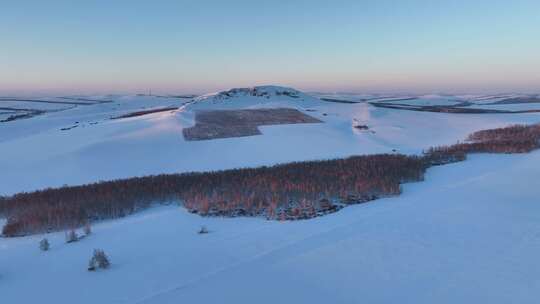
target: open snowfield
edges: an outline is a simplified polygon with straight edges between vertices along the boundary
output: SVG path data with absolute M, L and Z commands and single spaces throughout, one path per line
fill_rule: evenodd
M 125 218 L 95 223 L 92 234 L 76 243 L 66 244 L 63 232 L 17 238 L 0 238 L 0 303 L 183 303 L 537 303 L 540 296 L 540 186 L 540 150 L 529 154 L 505 155 L 477 154 L 464 162 L 429 168 L 425 181 L 403 185 L 403 195 L 354 206 L 333 214 L 309 220 L 288 222 L 270 221 L 259 218 L 203 218 L 175 205 L 157 207 Z M 295 161 L 333 158 L 372 153 L 392 153 L 417 154 L 431 146 L 455 143 L 474 131 L 516 124 L 539 123 L 540 114 L 450 114 L 397 110 L 375 107 L 363 101 L 353 104 L 329 102 L 292 90 L 275 87 L 263 87 L 256 90 L 239 90 L 201 96 L 193 99 L 149 96 L 105 96 L 88 98 L 110 99 L 114 102 L 62 107 L 31 118 L 0 123 L 0 195 L 9 195 L 17 192 L 153 174 L 249 167 Z M 261 135 L 186 142 L 181 130 L 194 126 L 196 111 L 249 109 L 293 108 L 324 123 L 260 126 Z M 87 263 L 95 248 L 104 249 L 113 264 L 108 271 L 87 272 Z M 426 94 L 418 101 L 423 105 L 433 105 L 453 97 Z M 127 118 L 112 119 L 129 113 L 174 107 L 179 109 Z M 51 251 L 41 252 L 38 247 L 43 236 L 49 239 Z M 489 97 L 466 96 L 468 100 L 482 100 L 504 98 L 498 95 Z M 205 235 L 196 234 L 203 224 L 211 231 Z M 490 106 L 495 107 L 532 107 L 525 104 Z M 371 97 L 358 94 L 349 99 L 367 99 Z M 345 94 L 326 94 L 325 97 L 337 96 L 347 100 Z M 355 129 L 354 124 L 368 126 L 367 130 Z
M 260 91 L 269 95 L 252 96 L 238 91 L 230 97 L 222 94 L 211 94 L 196 98 L 194 103 L 184 98 L 166 98 L 151 96 L 97 96 L 90 99 L 111 99 L 115 102 L 73 107 L 63 111 L 49 112 L 35 117 L 0 124 L 0 168 L 9 174 L 0 174 L 0 196 L 50 187 L 82 184 L 105 180 L 164 173 L 172 173 L 270 165 L 283 162 L 324 159 L 371 153 L 419 153 L 430 146 L 454 143 L 476 130 L 504 126 L 515 123 L 531 123 L 540 121 L 538 114 L 461 115 L 437 113 L 426 113 L 376 108 L 367 103 L 349 104 L 327 102 L 293 90 L 299 96 L 276 95 L 277 87 L 263 87 Z M 195 111 L 270 108 L 278 107 L 295 109 L 324 122 L 320 124 L 305 124 L 260 126 L 263 135 L 202 141 L 186 141 L 182 135 L 182 129 L 194 126 Z M 122 119 L 110 119 L 130 112 L 180 106 L 178 111 L 169 111 Z M 354 121 L 358 124 L 367 125 L 369 130 L 358 130 L 352 127 Z M 441 99 L 436 95 L 435 103 Z
M 425 182 L 405 185 L 403 196 L 351 207 L 344 211 L 313 220 L 294 222 L 278 222 L 247 218 L 217 219 L 202 218 L 173 206 L 156 208 L 124 219 L 94 225 L 94 234 L 78 243 L 64 244 L 64 233 L 50 233 L 51 251 L 39 252 L 38 243 L 42 236 L 0 240 L 0 294 L 6 303 L 30 303 L 52 301 L 58 303 L 262 303 L 536 303 L 540 295 L 540 264 L 536 263 L 540 252 L 540 220 L 539 189 L 530 183 L 540 179 L 540 151 L 526 155 L 478 155 L 465 162 L 429 169 Z M 109 254 L 112 264 L 111 270 L 89 273 L 85 269 L 93 248 L 102 248 Z M 195 233 L 201 225 L 206 225 L 212 233 L 201 235 Z

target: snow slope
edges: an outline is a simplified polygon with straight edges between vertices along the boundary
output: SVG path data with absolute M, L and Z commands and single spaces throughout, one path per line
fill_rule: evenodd
M 63 244 L 63 233 L 48 234 L 52 251 L 40 252 L 37 245 L 42 236 L 0 240 L 0 295 L 6 303 L 32 303 L 52 300 L 56 303 L 154 303 L 427 303 L 536 303 L 540 295 L 540 264 L 536 262 L 540 252 L 540 219 L 539 190 L 530 183 L 540 179 L 540 151 L 524 155 L 475 155 L 465 162 L 429 169 L 425 182 L 404 185 L 403 195 L 349 208 L 345 211 L 307 221 L 289 222 L 276 222 L 250 218 L 223 219 L 198 217 L 173 206 L 156 208 L 124 219 L 97 224 L 91 236 L 75 244 Z M 112 258 L 111 270 L 89 273 L 85 269 L 93 248 L 102 248 Z M 205 235 L 195 234 L 200 225 L 206 225 L 212 233 Z
M 121 178 L 154 174 L 213 170 L 276 164 L 284 162 L 332 158 L 371 153 L 392 153 L 394 149 L 402 153 L 419 153 L 430 146 L 453 143 L 464 138 L 473 131 L 516 123 L 538 122 L 540 114 L 500 115 L 463 115 L 436 113 L 425 113 L 376 108 L 366 103 L 350 104 L 327 102 L 289 88 L 264 86 L 211 94 L 196 98 L 193 103 L 183 98 L 165 98 L 153 96 L 106 96 L 115 102 L 82 106 L 41 115 L 32 118 L 0 124 L 0 166 L 5 174 L 0 175 L 0 195 L 9 195 L 17 192 Z M 195 112 L 202 110 L 258 108 L 290 107 L 324 121 L 325 123 L 266 126 L 259 128 L 264 135 L 203 141 L 185 141 L 182 135 L 182 128 L 194 126 Z M 170 111 L 123 119 L 110 119 L 131 112 L 166 107 L 181 107 L 176 111 Z M 352 128 L 353 122 L 370 126 L 370 130 L 362 131 Z
M 0 237 L 0 300 L 4 303 L 150 303 L 465 303 L 537 303 L 540 293 L 540 207 L 539 202 L 540 152 L 518 155 L 473 155 L 468 161 L 429 169 L 424 182 L 404 185 L 403 195 L 348 208 L 344 211 L 306 221 L 288 222 L 267 221 L 259 218 L 202 218 L 174 205 L 154 208 L 126 218 L 98 223 L 93 227 L 94 233 L 77 243 L 65 244 L 63 233 L 5 239 Z M 210 94 L 193 99 L 149 96 L 105 96 L 114 102 L 64 108 L 27 119 L 0 124 L 0 195 L 66 184 L 78 184 L 131 176 L 265 165 L 290 161 L 339 157 L 356 154 L 393 152 L 417 153 L 432 145 L 455 143 L 473 131 L 516 123 L 539 123 L 540 114 L 502 114 L 464 115 L 394 110 L 373 107 L 367 103 L 348 104 L 327 102 L 289 88 L 266 86 Z M 182 128 L 193 126 L 196 110 L 262 108 L 291 107 L 322 120 L 323 124 L 264 126 L 260 136 L 188 142 L 182 138 Z M 112 269 L 91 273 L 86 271 L 88 259 L 95 248 L 104 249 L 112 261 Z M 123 119 L 111 119 L 131 112 L 177 106 L 176 110 Z M 39 252 L 38 242 L 46 236 L 51 244 L 50 252 Z M 451 97 L 434 95 L 421 97 L 427 102 Z M 204 224 L 212 232 L 201 236 L 195 232 Z M 353 120 L 370 128 L 365 131 L 352 128 Z

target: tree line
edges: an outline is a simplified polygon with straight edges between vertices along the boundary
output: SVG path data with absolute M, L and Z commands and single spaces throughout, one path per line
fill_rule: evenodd
M 297 162 L 267 167 L 228 170 L 209 172 L 160 175 L 123 179 L 78 186 L 72 186 L 21 193 L 8 197 L 0 197 L 0 215 L 8 219 L 1 233 L 8 237 L 79 227 L 98 220 L 123 217 L 156 204 L 179 202 L 191 212 L 207 216 L 261 216 L 271 219 L 289 220 L 310 218 L 336 211 L 349 204 L 361 203 L 385 196 L 399 195 L 402 183 L 422 180 L 426 169 L 430 166 L 465 160 L 467 153 L 524 153 L 539 148 L 540 125 L 517 126 L 479 131 L 472 134 L 465 141 L 453 145 L 430 148 L 420 156 L 395 154 L 364 155 L 332 160 Z
M 470 134 L 465 142 L 458 142 L 457 144 L 446 146 L 433 147 L 428 150 L 426 156 L 449 155 L 453 155 L 459 158 L 463 158 L 467 153 L 527 153 L 539 148 L 540 134 L 540 124 L 534 124 L 532 125 L 514 125 L 506 127 L 478 131 Z

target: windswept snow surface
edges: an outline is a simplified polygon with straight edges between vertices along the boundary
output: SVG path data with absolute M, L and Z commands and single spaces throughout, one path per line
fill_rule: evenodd
M 539 191 L 534 182 L 540 180 L 540 152 L 522 155 L 475 155 L 465 162 L 429 169 L 425 182 L 404 185 L 403 195 L 348 208 L 342 212 L 306 221 L 279 222 L 250 218 L 221 219 L 200 217 L 173 206 L 156 208 L 124 219 L 99 223 L 93 227 L 93 234 L 77 243 L 65 244 L 63 232 L 46 235 L 51 244 L 50 252 L 39 252 L 38 242 L 44 235 L 0 240 L 0 292 L 2 303 L 32 303 L 41 302 L 93 304 L 98 303 L 349 303 L 537 303 L 540 296 L 540 216 Z M 92 273 L 85 270 L 93 248 L 104 249 L 113 264 L 109 270 Z M 206 225 L 210 233 L 202 236 L 195 233 L 201 225 Z
M 155 174 L 213 170 L 266 165 L 294 161 L 324 159 L 371 153 L 418 153 L 432 145 L 451 144 L 463 139 L 473 131 L 516 123 L 539 122 L 540 114 L 500 115 L 462 115 L 438 113 L 426 113 L 376 108 L 367 103 L 347 104 L 328 102 L 290 88 L 271 86 L 253 87 L 200 96 L 193 100 L 182 98 L 147 96 L 91 96 L 86 99 L 106 99 L 114 102 L 72 107 L 61 111 L 50 112 L 30 118 L 0 124 L 0 167 L 4 173 L 0 175 L 0 196 L 15 193 L 65 185 L 74 185 L 114 179 Z M 246 137 L 196 141 L 185 141 L 181 129 L 194 125 L 195 112 L 203 110 L 276 108 L 293 108 L 324 122 L 319 124 L 274 125 L 260 127 L 262 135 Z M 181 107 L 176 111 L 170 111 L 123 119 L 112 120 L 110 118 L 138 111 L 165 107 Z M 357 124 L 367 125 L 370 130 L 360 131 L 352 127 L 353 121 Z M 437 95 L 435 101 L 444 98 Z

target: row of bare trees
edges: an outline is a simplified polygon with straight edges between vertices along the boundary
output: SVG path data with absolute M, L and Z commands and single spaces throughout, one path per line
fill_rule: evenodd
M 426 153 L 426 157 L 430 157 L 434 159 L 441 156 L 449 160 L 453 157 L 458 161 L 464 159 L 467 153 L 527 153 L 539 148 L 540 134 L 540 124 L 534 124 L 532 125 L 514 125 L 502 128 L 490 129 L 478 131 L 470 134 L 465 142 L 455 144 L 448 146 L 442 146 L 430 148 Z
M 2 232 L 4 236 L 17 236 L 40 232 L 79 227 L 96 220 L 122 217 L 155 204 L 173 202 L 179 202 L 192 212 L 210 216 L 262 216 L 272 219 L 297 219 L 308 218 L 335 211 L 347 204 L 360 203 L 384 196 L 400 194 L 400 183 L 422 180 L 426 167 L 464 160 L 468 153 L 486 152 L 491 153 L 524 153 L 539 147 L 540 125 L 513 126 L 476 132 L 470 135 L 466 142 L 428 149 L 422 156 L 408 156 L 396 154 L 366 155 L 334 160 L 299 162 L 267 167 L 228 170 L 212 172 L 149 176 L 103 182 L 86 185 L 43 190 L 0 198 L 0 214 L 9 219 Z
M 353 200 L 364 200 L 368 197 L 400 194 L 400 183 L 419 180 L 423 177 L 424 167 L 421 157 L 388 154 L 351 157 L 351 158 L 322 161 L 301 162 L 275 166 L 249 169 L 238 169 L 214 172 L 151 176 L 104 182 L 86 185 L 42 190 L 29 193 L 22 193 L 3 199 L 0 203 L 0 211 L 9 219 L 3 229 L 3 235 L 12 236 L 77 227 L 96 220 L 122 217 L 148 207 L 152 204 L 178 201 L 191 211 L 206 215 L 262 215 L 272 218 L 289 218 L 295 214 L 298 218 L 315 216 L 319 209 L 331 210 L 333 202 L 346 199 Z M 280 213 L 287 212 L 287 216 Z

